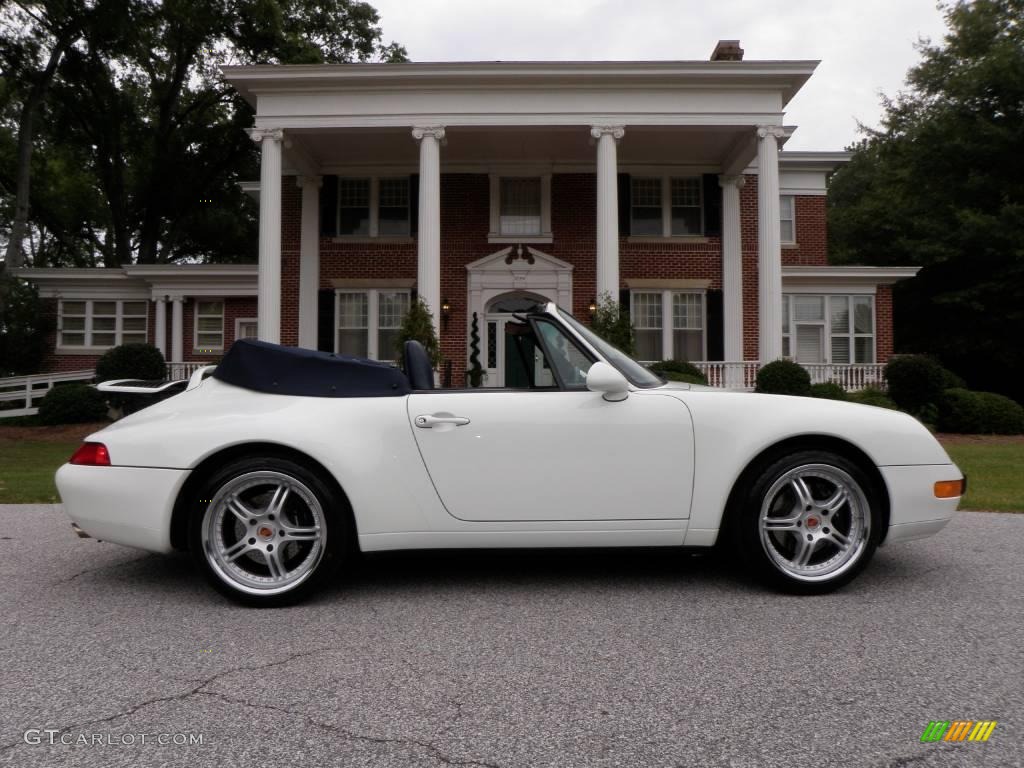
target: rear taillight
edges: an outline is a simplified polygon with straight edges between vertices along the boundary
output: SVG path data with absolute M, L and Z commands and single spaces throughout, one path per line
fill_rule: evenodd
M 104 444 L 96 442 L 85 442 L 78 449 L 70 459 L 70 463 L 76 465 L 103 466 L 110 466 L 111 464 L 108 450 Z

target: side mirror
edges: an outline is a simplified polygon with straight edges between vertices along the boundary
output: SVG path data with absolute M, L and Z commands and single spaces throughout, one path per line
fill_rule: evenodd
M 627 379 L 616 369 L 607 363 L 598 361 L 594 363 L 587 372 L 586 383 L 588 390 L 602 393 L 605 400 L 614 402 L 624 400 L 628 397 L 629 387 Z

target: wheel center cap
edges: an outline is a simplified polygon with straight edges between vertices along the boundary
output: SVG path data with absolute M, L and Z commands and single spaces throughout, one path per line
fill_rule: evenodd
M 815 517 L 808 517 L 806 520 L 807 527 L 812 529 L 817 527 L 820 521 Z
M 264 539 L 269 539 L 273 537 L 274 533 L 273 529 L 268 526 L 261 526 L 257 532 L 260 537 Z

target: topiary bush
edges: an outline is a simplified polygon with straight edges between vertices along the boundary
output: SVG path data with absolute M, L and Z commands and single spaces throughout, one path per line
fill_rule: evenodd
M 761 367 L 757 375 L 755 391 L 761 393 L 806 396 L 811 394 L 811 385 L 809 373 L 801 366 L 793 361 L 785 360 L 776 360 Z
M 102 394 L 93 387 L 82 383 L 71 383 L 52 387 L 39 403 L 38 421 L 46 425 L 56 425 L 93 422 L 104 420 L 107 415 L 107 404 Z
M 893 410 L 898 410 L 897 406 L 887 395 L 884 391 L 876 387 L 868 387 L 847 394 L 848 401 Z
M 709 382 L 699 368 L 687 361 L 681 360 L 668 360 L 654 363 L 648 367 L 651 371 L 669 380 L 678 381 L 683 381 L 705 385 Z
M 885 370 L 889 396 L 899 408 L 915 415 L 920 415 L 929 404 L 936 404 L 946 389 L 956 386 L 963 386 L 963 382 L 934 359 L 925 355 L 899 355 L 891 359 L 887 364 Z
M 96 381 L 101 382 L 118 379 L 163 380 L 166 375 L 166 365 L 163 355 L 155 346 L 143 343 L 130 343 L 117 346 L 105 352 L 96 365 Z
M 1024 407 L 1007 397 L 998 394 L 985 392 L 975 392 L 962 388 L 953 388 L 944 392 L 938 404 L 937 413 L 937 427 L 939 431 L 964 434 L 1024 434 Z
M 845 390 L 839 385 L 833 382 L 827 382 L 825 383 L 813 384 L 810 389 L 810 396 L 818 398 L 845 401 L 849 399 Z

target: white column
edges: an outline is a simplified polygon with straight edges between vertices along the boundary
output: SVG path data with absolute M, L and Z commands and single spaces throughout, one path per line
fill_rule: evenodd
M 319 254 L 319 191 L 322 181 L 320 176 L 304 176 L 299 178 L 298 183 L 302 191 L 301 204 L 300 260 L 299 271 L 299 308 L 298 345 L 304 348 L 316 350 L 318 345 L 318 320 Z
M 743 361 L 743 295 L 741 220 L 740 189 L 746 184 L 743 175 L 720 175 L 719 183 L 723 191 L 722 214 L 723 333 L 724 341 L 724 361 Z
M 784 135 L 782 126 L 760 126 L 758 130 L 758 169 L 759 317 L 759 359 L 762 364 L 781 358 L 782 354 L 781 321 L 782 297 L 778 153 L 778 139 Z
M 617 142 L 624 136 L 624 128 L 620 126 L 592 126 L 591 136 L 597 141 L 596 283 L 596 291 L 598 300 L 606 293 L 615 301 L 619 301 L 619 256 L 617 154 Z
M 252 139 L 261 145 L 260 203 L 259 218 L 258 312 L 258 336 L 260 340 L 276 343 L 280 343 L 281 288 L 281 162 L 283 130 L 254 128 L 249 132 Z
M 182 296 L 172 297 L 171 362 L 183 362 L 183 300 Z
M 167 360 L 166 329 L 166 299 L 163 297 L 155 299 L 155 321 L 154 336 L 155 346 Z
M 432 313 L 435 331 L 440 335 L 440 142 L 444 139 L 445 131 L 443 126 L 413 127 L 412 134 L 420 145 L 417 251 L 418 258 L 417 281 L 418 296 L 423 299 Z

